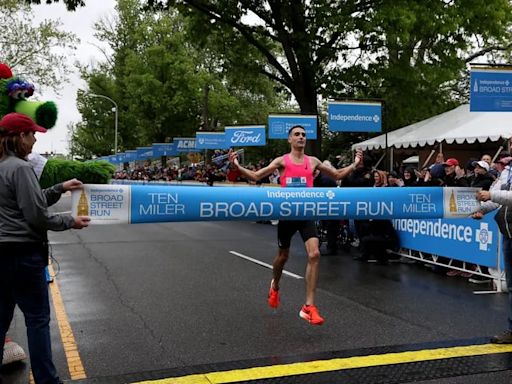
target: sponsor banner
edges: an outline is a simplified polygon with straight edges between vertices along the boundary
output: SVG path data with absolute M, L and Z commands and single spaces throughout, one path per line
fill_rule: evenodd
M 227 148 L 231 147 L 260 146 L 264 146 L 266 143 L 265 126 L 261 125 L 262 126 L 231 126 L 233 127 L 225 126 L 225 137 Z
M 128 162 L 132 162 L 136 160 L 137 158 L 137 151 L 135 150 L 128 150 L 126 151 L 125 152 L 125 161 Z
M 227 149 L 230 147 L 226 141 L 225 132 L 196 132 L 196 148 L 201 149 Z
M 300 125 L 304 127 L 306 131 L 306 138 L 309 140 L 317 139 L 317 115 L 268 115 L 269 139 L 287 139 L 289 129 L 296 125 Z
M 508 112 L 512 111 L 512 70 L 500 69 L 475 69 L 471 71 L 470 82 L 470 111 L 475 112 Z
M 153 143 L 152 145 L 153 153 L 153 157 L 156 158 L 163 156 L 175 156 L 178 154 L 175 143 Z
M 329 130 L 339 132 L 381 132 L 382 128 L 382 107 L 381 103 L 375 102 L 328 102 L 328 126 Z
M 210 188 L 158 186 L 139 186 L 85 185 L 84 191 L 72 191 L 72 211 L 74 215 L 78 214 L 90 216 L 93 224 L 125 222 L 132 223 L 190 221 L 227 221 L 238 220 L 251 221 L 276 219 L 285 220 L 333 219 L 341 218 L 352 219 L 383 219 L 420 218 L 467 217 L 467 201 L 459 205 L 458 188 L 359 188 L 255 188 L 248 187 L 232 188 Z M 453 200 L 457 203 L 445 210 L 444 194 L 446 189 L 455 191 Z M 478 209 L 479 203 L 474 199 L 474 212 Z M 470 189 L 464 188 L 463 195 Z M 473 197 L 478 189 L 474 188 Z
M 152 146 L 150 147 L 137 147 L 136 150 L 136 160 L 141 161 L 147 160 L 153 158 L 153 150 Z
M 433 220 L 423 219 L 394 219 L 393 224 L 399 236 L 401 247 L 433 254 L 489 267 L 496 268 L 499 245 L 499 229 L 494 220 L 494 214 L 488 214 L 481 220 L 467 219 L 437 219 Z
M 177 153 L 178 152 L 185 152 L 189 153 L 201 151 L 196 148 L 196 139 L 194 138 L 174 138 L 173 140 L 176 144 Z
M 119 156 L 117 155 L 111 155 L 107 157 L 107 161 L 108 161 L 112 164 L 119 164 L 119 159 L 118 161 Z
M 125 153 L 119 153 L 118 152 L 117 157 L 118 164 L 122 164 L 126 161 L 125 158 Z

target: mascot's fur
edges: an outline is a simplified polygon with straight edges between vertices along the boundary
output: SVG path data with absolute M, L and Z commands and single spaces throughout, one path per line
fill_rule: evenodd
M 57 119 L 57 108 L 54 102 L 50 101 L 30 101 L 26 100 L 34 93 L 34 86 L 23 79 L 14 76 L 9 66 L 0 62 L 0 118 L 6 114 L 12 112 L 22 113 L 30 117 L 38 124 L 50 130 L 54 126 Z M 49 159 L 46 163 L 40 178 L 41 187 L 46 188 L 58 183 L 74 178 L 78 179 L 84 183 L 95 184 L 101 184 L 108 183 L 113 174 L 115 167 L 111 164 L 104 161 L 88 162 L 82 162 L 69 160 L 53 159 Z

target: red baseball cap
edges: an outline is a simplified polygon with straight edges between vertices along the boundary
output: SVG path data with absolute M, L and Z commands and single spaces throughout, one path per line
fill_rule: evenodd
M 450 158 L 446 160 L 442 165 L 447 166 L 458 166 L 459 164 L 458 160 L 454 158 Z
M 44 133 L 48 130 L 38 125 L 29 117 L 23 114 L 19 113 L 9 113 L 3 117 L 0 121 L 0 132 L 7 134 L 18 134 L 22 132 L 40 132 Z

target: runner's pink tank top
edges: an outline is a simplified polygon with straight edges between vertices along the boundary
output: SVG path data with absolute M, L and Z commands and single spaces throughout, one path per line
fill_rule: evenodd
M 280 183 L 282 187 L 313 187 L 313 171 L 310 162 L 309 157 L 304 154 L 303 163 L 299 164 L 295 164 L 290 157 L 289 154 L 283 155 L 284 165 L 284 170 L 280 177 Z

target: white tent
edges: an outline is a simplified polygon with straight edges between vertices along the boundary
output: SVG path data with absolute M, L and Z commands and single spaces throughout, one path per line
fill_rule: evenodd
M 512 114 L 504 112 L 469 112 L 469 103 L 444 113 L 388 133 L 387 142 L 388 147 L 400 148 L 419 147 L 444 142 L 448 144 L 457 143 L 457 144 L 492 141 L 496 141 L 512 137 Z M 352 149 L 360 148 L 366 150 L 385 148 L 385 134 L 381 135 L 353 145 Z

